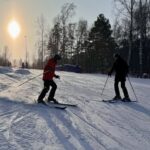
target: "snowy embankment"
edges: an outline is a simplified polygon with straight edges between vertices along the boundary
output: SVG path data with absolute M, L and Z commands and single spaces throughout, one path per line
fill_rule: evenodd
M 73 108 L 69 107 L 65 110 L 59 110 L 40 105 L 34 102 L 37 98 L 43 87 L 43 83 L 40 76 L 37 78 L 21 86 L 17 86 L 25 81 L 43 72 L 39 70 L 23 70 L 4 68 L 0 67 L 0 149 L 3 150 L 80 150 L 150 150 L 150 79 L 139 79 L 131 78 L 131 81 L 137 95 L 139 102 L 137 103 L 120 103 L 110 104 L 101 102 L 102 99 L 109 99 L 114 96 L 113 85 L 113 77 L 109 78 L 103 96 L 101 94 L 107 76 L 103 75 L 81 74 L 62 72 L 56 72 L 61 76 L 61 80 L 55 80 L 58 86 L 56 94 L 56 99 L 61 102 L 78 104 L 78 108 Z M 127 80 L 127 85 L 130 96 L 134 101 L 135 99 L 132 89 Z

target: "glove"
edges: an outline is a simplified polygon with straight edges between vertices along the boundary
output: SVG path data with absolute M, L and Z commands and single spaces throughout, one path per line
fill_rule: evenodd
M 60 79 L 60 76 L 59 75 L 55 75 L 55 78 Z

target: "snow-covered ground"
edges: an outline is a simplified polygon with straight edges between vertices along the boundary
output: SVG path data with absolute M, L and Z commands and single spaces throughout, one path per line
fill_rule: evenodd
M 131 81 L 137 95 L 139 102 L 137 103 L 117 103 L 113 104 L 101 102 L 102 99 L 109 99 L 114 96 L 113 83 L 113 77 L 109 78 L 103 96 L 100 96 L 105 83 L 107 76 L 98 74 L 80 74 L 64 72 L 56 72 L 61 76 L 61 80 L 55 80 L 58 86 L 55 98 L 61 102 L 67 103 L 78 104 L 77 108 L 69 107 L 65 110 L 60 110 L 36 104 L 34 100 L 36 100 L 43 87 L 43 83 L 40 76 L 29 82 L 21 86 L 18 86 L 25 81 L 41 73 L 41 70 L 30 70 L 12 69 L 0 67 L 0 150 L 149 150 L 150 148 L 150 79 L 142 79 L 130 78 Z M 127 82 L 127 86 L 129 90 L 130 97 L 135 100 L 133 92 L 128 81 Z

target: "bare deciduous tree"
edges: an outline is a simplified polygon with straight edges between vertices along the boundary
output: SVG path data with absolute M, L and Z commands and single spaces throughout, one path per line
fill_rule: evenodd
M 88 34 L 88 28 L 87 30 L 88 27 L 87 20 L 82 20 L 84 19 L 80 20 L 79 19 L 78 26 L 76 33 L 76 42 L 77 40 L 76 47 L 76 52 L 75 50 L 76 58 L 76 64 L 79 64 L 79 57 L 78 57 L 81 52 L 84 51 L 85 51 L 85 49 L 84 44 L 86 40 L 87 42 Z
M 70 20 L 75 13 L 75 8 L 77 7 L 73 4 L 75 3 L 67 3 L 65 4 L 64 4 L 61 10 L 61 12 L 59 16 L 60 16 L 59 19 L 60 17 L 60 22 L 62 26 L 62 43 L 61 45 L 62 55 L 66 54 L 65 53 L 68 40 L 67 35 L 67 29 L 69 18 Z
M 38 48 L 38 59 L 40 60 L 41 66 L 42 68 L 44 64 L 44 62 L 45 50 L 47 46 L 46 45 L 46 38 L 45 40 L 46 34 L 46 21 L 43 15 L 41 15 L 41 16 L 37 18 L 37 22 L 36 22 L 38 27 L 37 31 L 38 37 L 39 35 Z
M 133 36 L 133 21 L 134 9 L 136 2 L 135 0 L 114 0 L 114 1 L 123 7 L 122 11 L 123 13 L 123 10 L 126 12 L 126 17 L 128 17 L 130 21 L 129 32 L 129 49 L 128 58 L 128 62 L 130 65 L 131 56 L 132 52 L 132 48 Z

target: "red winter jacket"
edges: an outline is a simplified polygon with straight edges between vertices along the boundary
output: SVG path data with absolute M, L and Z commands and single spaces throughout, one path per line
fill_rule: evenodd
M 49 60 L 45 67 L 44 68 L 43 76 L 43 80 L 52 80 L 55 75 L 55 68 L 57 63 L 56 59 L 55 61 L 53 57 L 52 59 L 49 59 Z

